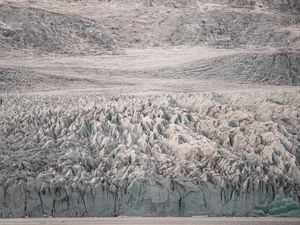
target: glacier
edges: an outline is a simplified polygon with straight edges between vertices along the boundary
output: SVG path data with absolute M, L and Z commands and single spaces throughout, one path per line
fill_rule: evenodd
M 198 215 L 221 216 L 300 216 L 300 98 L 299 91 L 279 91 L 261 93 L 255 92 L 230 91 L 192 94 L 136 95 L 82 94 L 70 93 L 65 95 L 47 94 L 40 95 L 36 94 L 25 95 L 3 94 L 0 109 L 0 199 L 0 217 L 33 217 L 52 216 L 56 217 L 97 216 L 194 216 Z

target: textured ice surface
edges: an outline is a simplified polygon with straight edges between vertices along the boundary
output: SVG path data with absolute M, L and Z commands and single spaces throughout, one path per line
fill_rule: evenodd
M 299 168 L 300 156 L 300 122 L 299 118 L 300 96 L 299 92 L 254 93 L 238 92 L 148 96 L 129 96 L 79 95 L 2 95 L 3 102 L 0 106 L 0 170 L 0 217 L 45 216 L 102 216 L 125 215 L 161 216 L 165 215 L 186 216 L 196 215 L 265 216 L 299 216 L 300 172 Z
M 299 83 L 300 59 L 299 0 L 193 0 L 113 0 L 109 1 L 87 0 L 16 0 L 0 1 L 0 212 L 0 217 L 83 216 L 190 216 L 197 215 L 223 216 L 299 216 L 300 188 L 300 100 Z M 193 92 L 203 92 L 212 90 L 224 91 L 219 93 L 186 94 Z M 123 92 L 136 95 L 120 96 Z M 276 88 L 282 91 L 269 93 Z M 100 95 L 102 91 L 111 95 Z

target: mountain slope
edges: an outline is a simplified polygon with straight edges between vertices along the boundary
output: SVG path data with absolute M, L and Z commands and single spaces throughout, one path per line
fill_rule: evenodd
M 0 41 L 1 51 L 26 50 L 31 50 L 43 54 L 54 52 L 61 53 L 79 53 L 94 52 L 107 53 L 112 50 L 112 40 L 107 30 L 106 30 L 91 20 L 84 19 L 79 17 L 69 16 L 31 8 L 21 8 L 10 6 L 0 5 Z

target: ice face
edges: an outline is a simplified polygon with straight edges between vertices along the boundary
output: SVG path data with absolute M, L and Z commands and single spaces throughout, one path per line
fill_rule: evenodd
M 296 202 L 291 199 L 287 198 L 281 198 L 280 196 L 276 196 L 274 200 L 271 202 L 260 206 L 255 210 L 253 210 L 250 214 L 250 215 L 257 216 L 261 216 L 266 215 L 282 217 L 292 217 L 299 216 L 300 214 L 300 210 L 299 206 Z
M 300 152 L 299 133 L 299 92 L 257 93 L 236 92 L 149 96 L 57 95 L 46 96 L 28 95 L 5 95 L 0 106 L 0 148 L 1 152 L 0 217 L 42 216 L 102 216 L 125 215 L 161 216 L 222 215 L 243 216 L 247 215 L 266 216 L 299 216 Z

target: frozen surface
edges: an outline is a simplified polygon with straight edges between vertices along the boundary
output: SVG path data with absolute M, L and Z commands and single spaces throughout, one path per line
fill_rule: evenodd
M 0 1 L 0 217 L 43 217 L 146 216 L 245 216 L 300 217 L 300 57 L 299 0 L 224 1 L 150 0 L 115 0 L 107 1 L 85 0 L 25 0 Z M 158 223 L 199 223 L 198 218 L 178 219 L 158 219 Z M 239 224 L 240 220 L 229 219 L 217 221 L 205 221 L 214 224 Z M 135 219 L 136 223 L 150 223 L 152 219 Z M 23 224 L 23 220 L 2 220 L 0 223 L 19 222 Z M 32 223 L 41 224 L 47 220 L 24 220 Z M 267 224 L 276 224 L 275 219 L 263 220 Z M 87 219 L 87 223 L 93 224 L 95 219 Z M 126 223 L 132 219 L 124 219 L 120 223 Z M 109 219 L 104 221 L 112 222 L 119 220 Z M 78 221 L 66 220 L 74 224 Z M 288 222 L 281 220 L 277 224 Z
M 136 215 L 157 216 L 170 215 L 179 216 L 208 215 L 299 216 L 300 151 L 299 144 L 299 91 L 282 92 L 253 93 L 245 92 L 189 94 L 146 96 L 128 96 L 90 94 L 42 95 L 5 95 L 1 106 L 0 123 L 2 130 L 0 134 L 1 165 L 0 212 L 2 217 L 44 216 L 95 216 Z

